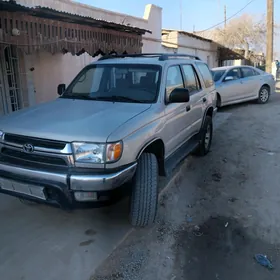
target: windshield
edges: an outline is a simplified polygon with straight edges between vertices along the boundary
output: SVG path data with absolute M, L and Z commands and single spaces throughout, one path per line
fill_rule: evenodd
M 219 81 L 224 74 L 225 72 L 225 70 L 214 70 L 210 71 L 212 72 L 214 82 L 215 82 Z
M 144 103 L 152 103 L 156 101 L 159 90 L 161 67 L 157 65 L 111 64 L 103 64 L 101 65 L 91 65 L 85 68 L 74 80 L 61 97 L 66 98 L 82 99 L 106 101 Z

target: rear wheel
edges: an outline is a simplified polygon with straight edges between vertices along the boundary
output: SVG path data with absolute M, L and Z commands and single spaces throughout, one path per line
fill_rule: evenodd
M 212 117 L 210 116 L 206 116 L 203 126 L 199 135 L 200 137 L 199 145 L 195 153 L 196 154 L 200 156 L 203 156 L 209 153 L 211 147 L 213 132 L 213 128 Z
M 137 169 L 133 181 L 131 200 L 130 221 L 133 226 L 138 227 L 142 227 L 150 225 L 154 223 L 156 217 L 158 200 L 158 164 L 157 159 L 155 155 L 150 153 L 143 153 L 139 159 Z
M 270 91 L 269 87 L 265 86 L 264 86 L 260 89 L 259 94 L 259 96 L 257 101 L 258 101 L 259 104 L 264 104 L 268 102 L 270 95 Z

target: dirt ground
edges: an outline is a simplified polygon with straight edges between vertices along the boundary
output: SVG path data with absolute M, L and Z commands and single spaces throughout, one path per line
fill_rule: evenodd
M 203 158 L 190 158 L 183 163 L 179 171 L 171 181 L 171 186 L 161 195 L 158 217 L 156 225 L 150 229 L 134 230 L 128 237 L 108 258 L 97 270 L 91 280 L 138 280 L 142 279 L 153 280 L 157 279 L 164 280 L 210 280 L 214 279 L 223 280 L 253 280 L 279 279 L 280 275 L 280 131 L 280 93 L 273 95 L 269 104 L 263 105 L 249 103 L 222 109 L 219 114 L 230 114 L 229 118 L 215 131 L 211 153 Z M 269 270 L 259 265 L 254 259 L 254 255 L 259 253 L 267 255 L 274 265 L 274 270 Z

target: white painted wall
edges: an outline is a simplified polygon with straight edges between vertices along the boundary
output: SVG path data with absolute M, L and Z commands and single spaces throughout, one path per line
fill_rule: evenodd
M 240 66 L 245 64 L 244 61 L 245 60 L 238 59 L 236 60 L 227 60 L 223 61 L 222 65 L 225 66 Z
M 78 57 L 77 56 L 73 56 L 69 53 L 65 54 L 59 53 L 53 55 L 47 52 L 39 52 L 28 57 L 30 63 L 34 69 L 32 73 L 33 77 L 33 84 L 35 92 L 35 100 L 36 104 L 52 100 L 58 97 L 57 94 L 57 86 L 61 83 L 69 84 L 82 68 L 97 59 L 92 57 L 86 53 Z
M 166 50 L 168 48 L 175 52 L 183 54 L 189 54 L 199 56 L 203 61 L 207 62 L 210 68 L 216 67 L 218 66 L 217 53 L 217 46 L 215 43 L 206 41 L 202 39 L 195 38 L 184 34 L 177 31 L 172 31 L 162 36 L 162 43 L 163 47 L 162 50 Z
M 148 28 L 146 28 L 152 32 L 152 34 L 146 33 L 143 37 L 143 44 L 142 51 L 143 53 L 162 52 L 161 48 L 161 44 L 162 22 L 162 8 L 151 4 L 149 4 L 145 6 L 144 18 L 148 23 Z

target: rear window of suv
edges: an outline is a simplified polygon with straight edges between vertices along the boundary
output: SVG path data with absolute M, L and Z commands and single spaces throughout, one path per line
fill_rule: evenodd
M 202 63 L 196 63 L 196 65 L 198 68 L 201 74 L 205 84 L 206 88 L 208 88 L 214 85 L 213 77 L 210 71 L 208 66 L 206 64 Z

